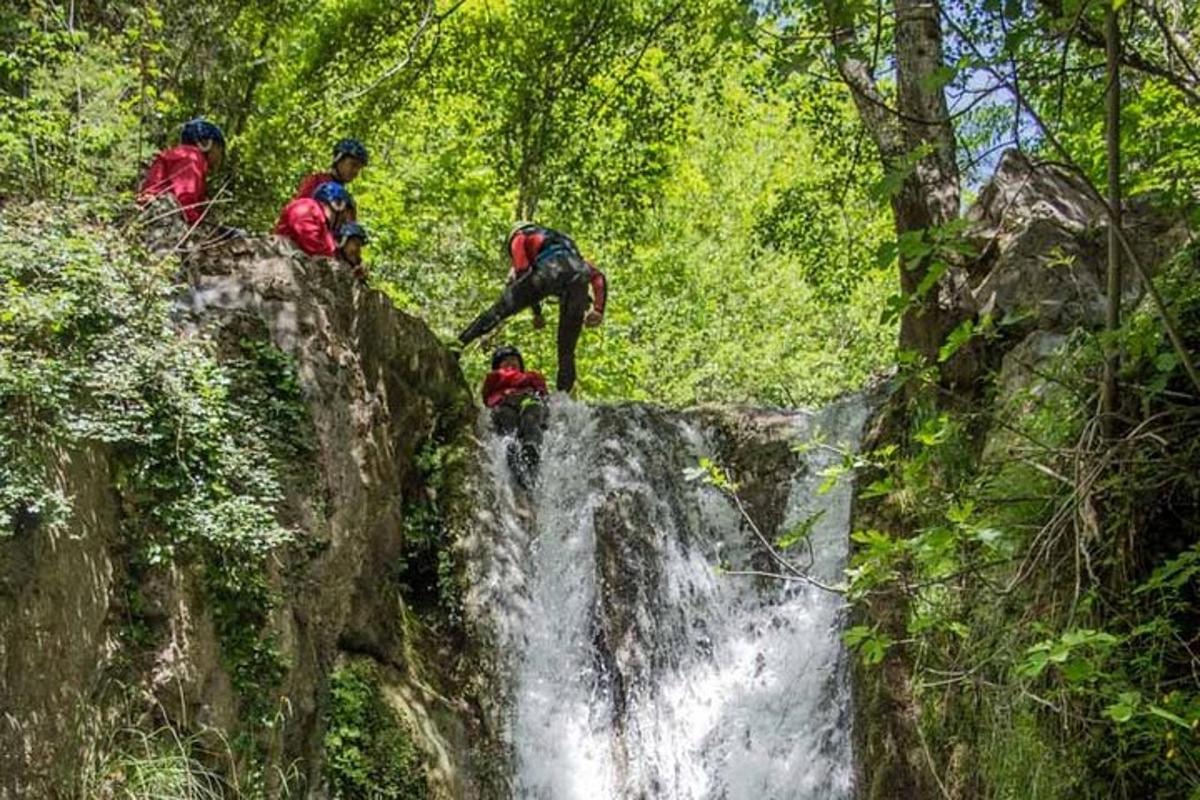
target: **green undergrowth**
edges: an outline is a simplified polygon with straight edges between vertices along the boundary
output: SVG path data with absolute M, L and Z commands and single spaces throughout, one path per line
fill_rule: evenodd
M 437 431 L 416 454 L 415 463 L 420 491 L 407 500 L 403 508 L 405 548 L 397 567 L 401 589 L 407 601 L 418 611 L 436 611 L 434 618 L 442 618 L 456 631 L 463 623 L 464 570 L 454 546 L 457 536 L 453 511 L 471 500 L 463 492 L 471 452 L 457 433 Z
M 413 735 L 408 723 L 393 710 L 384 695 L 380 682 L 380 668 L 367 659 L 352 660 L 337 668 L 330 677 L 330 699 L 324 740 L 326 777 L 333 800 L 357 800 L 361 798 L 377 798 L 381 800 L 422 800 L 430 795 L 420 752 L 413 742 Z
M 107 456 L 123 519 L 117 547 L 129 587 L 125 642 L 135 647 L 151 643 L 156 632 L 138 613 L 143 604 L 136 588 L 147 574 L 177 566 L 197 576 L 221 642 L 223 659 L 242 702 L 242 716 L 251 729 L 271 724 L 270 697 L 286 669 L 266 629 L 275 601 L 270 576 L 272 558 L 300 546 L 296 532 L 277 521 L 286 486 L 309 480 L 302 467 L 312 450 L 312 429 L 290 358 L 251 334 L 227 331 L 181 333 L 171 320 L 177 262 L 148 259 L 104 206 L 34 207 L 0 209 L 0 542 L 34 526 L 57 526 L 73 513 L 70 497 L 52 485 L 47 455 L 98 446 Z
M 167 725 L 154 730 L 144 730 L 131 727 L 119 729 L 93 753 L 94 759 L 87 762 L 80 775 L 81 797 L 111 800 L 259 800 L 268 797 L 287 799 L 300 796 L 301 777 L 296 766 L 275 771 L 268 782 L 260 771 L 241 772 L 235 767 L 238 755 L 228 741 L 210 730 L 201 733 L 187 734 Z
M 998 385 L 973 409 L 948 410 L 931 402 L 932 370 L 907 372 L 906 433 L 862 459 L 869 466 L 859 499 L 874 527 L 853 533 L 857 549 L 849 570 L 850 597 L 867 611 L 865 623 L 851 628 L 846 638 L 871 668 L 902 650 L 911 665 L 923 750 L 947 796 L 981 798 L 1200 798 L 1200 487 L 1200 401 L 1152 309 L 1142 308 L 1126 319 L 1117 339 L 1124 355 L 1121 404 L 1115 439 L 1105 440 L 1096 409 L 1105 338 L 1085 331 L 1042 339 L 1048 345 L 1021 378 Z M 1193 351 L 1200 345 L 1200 290 L 1193 281 L 1196 252 L 1182 252 L 1159 279 Z M 885 596 L 902 613 L 902 628 L 889 627 L 871 603 Z

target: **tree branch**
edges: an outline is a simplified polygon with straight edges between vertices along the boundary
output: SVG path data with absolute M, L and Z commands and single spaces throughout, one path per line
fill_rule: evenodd
M 343 98 L 344 102 L 353 101 L 373 91 L 410 65 L 416 56 L 421 41 L 425 33 L 432 24 L 436 28 L 457 10 L 465 4 L 466 0 L 460 0 L 441 14 L 435 14 L 436 6 L 436 0 L 428 0 L 425 11 L 416 29 L 413 33 L 408 42 L 405 55 L 400 61 L 387 69 L 369 85 L 359 90 L 350 93 Z

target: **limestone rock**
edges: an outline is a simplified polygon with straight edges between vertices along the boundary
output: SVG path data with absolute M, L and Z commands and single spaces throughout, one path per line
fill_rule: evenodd
M 278 552 L 268 579 L 279 600 L 268 625 L 286 668 L 282 687 L 266 704 L 280 715 L 270 741 L 260 742 L 274 766 L 301 771 L 306 796 L 321 797 L 323 716 L 329 671 L 347 649 L 385 664 L 408 688 L 394 702 L 422 724 L 434 796 L 474 796 L 463 762 L 470 709 L 446 699 L 450 692 L 435 684 L 452 673 L 454 653 L 410 641 L 407 605 L 395 569 L 405 547 L 406 501 L 426 493 L 416 456 L 426 446 L 470 436 L 475 410 L 456 361 L 423 322 L 396 309 L 384 295 L 360 285 L 338 261 L 308 258 L 277 239 L 245 239 L 225 243 L 186 260 L 187 289 L 175 303 L 179 335 L 211 337 L 221 354 L 246 338 L 273 345 L 293 358 L 311 422 L 314 447 L 307 482 L 287 486 L 278 512 L 306 545 L 302 552 Z M 94 723 L 87 709 L 102 709 L 100 685 L 119 646 L 116 638 L 127 612 L 121 582 L 127 578 L 118 519 L 122 512 L 102 449 L 59 454 L 51 466 L 65 495 L 75 500 L 65 531 L 34 526 L 0 547 L 0 800 L 52 796 L 55 786 L 77 780 Z M 166 724 L 186 735 L 219 730 L 227 741 L 253 728 L 243 714 L 198 577 L 201 565 L 171 566 L 139 578 L 144 617 L 156 636 L 151 651 L 132 654 L 147 726 Z
M 992 179 L 982 189 L 977 200 L 968 211 L 969 235 L 981 256 L 969 269 L 968 292 L 978 313 L 991 313 L 997 320 L 1022 318 L 1028 329 L 1066 331 L 1078 325 L 1096 327 L 1103 324 L 1107 306 L 1105 287 L 1108 218 L 1104 206 L 1079 177 L 1058 165 L 1036 162 L 1016 150 L 1005 153 Z M 1153 210 L 1147 199 L 1132 202 L 1124 212 L 1124 228 L 1142 263 L 1150 270 L 1185 236 L 1184 229 Z M 1134 301 L 1142 290 L 1131 267 L 1125 267 L 1124 301 Z

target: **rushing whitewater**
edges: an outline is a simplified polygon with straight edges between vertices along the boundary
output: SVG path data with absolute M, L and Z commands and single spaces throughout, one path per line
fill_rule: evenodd
M 746 570 L 778 572 L 730 497 L 693 475 L 703 457 L 730 469 L 734 478 L 771 469 L 784 474 L 756 475 L 760 485 L 778 486 L 773 537 L 811 519 L 811 576 L 836 584 L 846 557 L 851 489 L 844 480 L 822 494 L 825 470 L 857 445 L 867 409 L 851 399 L 817 413 L 740 412 L 745 427 L 768 431 L 787 458 L 767 463 L 726 464 L 736 434 L 705 413 L 675 413 L 637 405 L 593 408 L 556 399 L 544 445 L 541 478 L 530 494 L 516 489 L 504 458 L 504 441 L 484 432 L 489 490 L 477 539 L 469 548 L 473 612 L 495 651 L 495 715 L 509 746 L 511 796 L 539 800 L 634 798 L 839 800 L 851 794 L 850 699 L 844 651 L 838 635 L 845 614 L 842 598 L 805 582 L 732 574 Z

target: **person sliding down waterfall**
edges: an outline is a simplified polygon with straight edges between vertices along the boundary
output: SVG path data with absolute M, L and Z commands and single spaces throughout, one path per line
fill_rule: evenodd
M 364 144 L 355 138 L 343 138 L 336 143 L 333 150 L 333 162 L 329 171 L 313 173 L 303 178 L 299 184 L 293 199 L 312 198 L 317 189 L 328 182 L 336 182 L 345 186 L 354 181 L 368 162 L 368 153 Z M 357 220 L 356 209 L 352 204 L 345 214 L 345 221 L 350 222 Z
M 546 424 L 546 409 L 543 401 L 547 394 L 545 378 L 537 371 L 526 371 L 521 353 L 517 348 L 505 345 L 494 351 L 491 363 L 491 370 L 484 380 L 482 394 L 486 406 L 491 409 L 493 426 L 498 435 L 506 436 L 516 435 L 516 440 L 508 444 L 507 457 L 510 468 L 522 488 L 530 489 L 536 476 L 543 430 Z
M 463 346 L 495 329 L 505 318 L 532 307 L 534 327 L 541 329 L 545 324 L 540 303 L 547 298 L 558 297 L 560 304 L 557 338 L 558 364 L 556 389 L 570 393 L 575 381 L 575 349 L 583 326 L 595 327 L 602 324 L 607 292 L 606 276 L 583 259 L 573 241 L 558 231 L 528 223 L 517 223 L 507 238 L 505 250 L 512 263 L 506 286 L 499 300 L 475 319 L 458 337 Z M 593 295 L 589 301 L 589 284 Z

